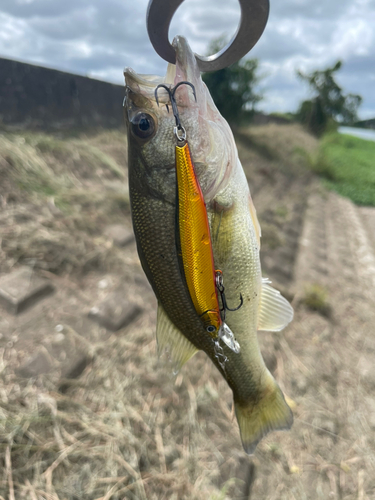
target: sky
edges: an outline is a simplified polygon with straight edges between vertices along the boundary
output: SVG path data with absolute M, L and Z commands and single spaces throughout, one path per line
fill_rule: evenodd
M 0 0 L 0 56 L 58 69 L 120 84 L 124 83 L 123 68 L 130 65 L 137 73 L 165 74 L 167 63 L 156 54 L 148 38 L 145 23 L 148 0 Z M 259 109 L 268 112 L 296 111 L 300 102 L 311 97 L 308 87 L 295 76 L 297 68 L 305 72 L 328 67 L 340 59 L 344 66 L 337 74 L 337 80 L 346 93 L 360 94 L 364 100 L 359 112 L 360 119 L 375 118 L 375 0 L 270 0 L 270 14 L 268 23 L 262 37 L 246 57 L 259 59 L 259 71 L 264 99 L 259 105 Z M 177 34 L 186 36 L 195 53 L 205 55 L 210 41 L 223 35 L 231 39 L 239 22 L 240 10 L 238 0 L 185 0 L 176 12 L 170 27 L 170 41 Z

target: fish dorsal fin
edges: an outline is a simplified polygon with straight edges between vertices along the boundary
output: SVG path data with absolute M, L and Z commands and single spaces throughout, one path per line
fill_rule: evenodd
M 285 298 L 277 290 L 270 286 L 270 282 L 268 278 L 262 278 L 262 288 L 259 309 L 258 330 L 271 331 L 280 331 L 293 320 L 293 308 Z
M 160 303 L 158 305 L 156 334 L 157 338 L 158 352 L 159 356 L 165 352 L 167 352 L 174 364 L 175 371 L 177 372 L 198 350 L 175 326 L 171 321 L 164 310 Z

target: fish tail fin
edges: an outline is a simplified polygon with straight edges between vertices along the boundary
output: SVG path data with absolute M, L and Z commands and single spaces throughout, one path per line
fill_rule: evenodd
M 234 402 L 236 415 L 240 430 L 241 439 L 244 449 L 248 454 L 252 454 L 260 440 L 271 431 L 289 429 L 293 422 L 293 415 L 291 410 L 285 400 L 283 393 L 270 373 L 268 371 L 265 388 L 259 401 L 255 404 L 254 403 L 246 405 Z

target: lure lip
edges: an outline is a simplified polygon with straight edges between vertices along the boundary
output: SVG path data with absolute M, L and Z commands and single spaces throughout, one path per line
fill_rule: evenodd
M 220 327 L 218 335 L 221 340 L 234 352 L 237 354 L 240 353 L 240 345 L 235 338 L 233 332 L 225 322 L 224 321 Z

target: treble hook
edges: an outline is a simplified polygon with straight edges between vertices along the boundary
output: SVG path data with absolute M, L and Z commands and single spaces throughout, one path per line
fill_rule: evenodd
M 186 138 L 186 132 L 180 121 L 179 113 L 175 97 L 175 94 L 178 87 L 184 84 L 190 86 L 192 89 L 195 101 L 197 101 L 196 95 L 195 88 L 193 84 L 187 81 L 180 81 L 176 86 L 172 88 L 168 87 L 164 84 L 159 84 L 155 89 L 155 99 L 158 106 L 159 106 L 158 93 L 158 88 L 164 88 L 168 93 L 172 108 L 173 116 L 174 114 L 176 124 L 175 129 L 175 133 L 179 141 L 184 141 Z M 183 135 L 179 136 L 177 131 L 181 131 Z
M 223 318 L 221 319 L 225 320 L 226 315 L 226 311 L 230 311 L 233 312 L 238 310 L 242 307 L 243 303 L 243 298 L 241 292 L 240 295 L 240 304 L 235 308 L 229 308 L 227 302 L 225 294 L 225 289 L 223 283 L 223 281 L 222 272 L 218 270 L 216 272 L 216 286 L 220 294 L 220 295 L 222 306 L 220 310 L 223 314 Z

